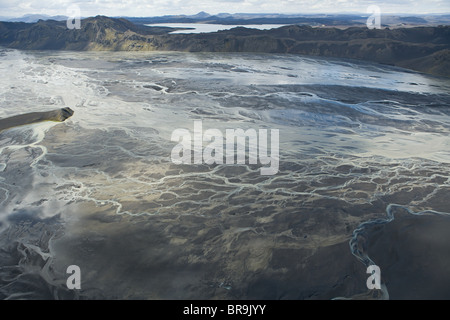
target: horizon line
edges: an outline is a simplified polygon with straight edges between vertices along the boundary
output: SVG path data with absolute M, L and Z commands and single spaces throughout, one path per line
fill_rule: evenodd
M 223 12 L 215 14 L 211 14 L 201 11 L 195 14 L 169 14 L 150 16 L 116 15 L 106 15 L 101 13 L 84 16 L 82 18 L 87 18 L 99 16 L 103 16 L 115 18 L 154 18 L 158 17 L 179 16 L 184 16 L 188 17 L 197 15 L 201 13 L 205 13 L 212 17 L 225 14 L 234 15 L 246 14 L 249 15 L 285 15 L 290 16 L 313 15 L 368 15 L 371 13 L 356 11 L 330 12 L 321 12 L 289 13 L 265 12 L 266 13 L 245 12 L 241 12 L 231 13 Z M 417 13 L 395 12 L 382 12 L 381 15 L 409 15 L 416 16 L 437 15 L 439 16 L 450 15 L 450 12 L 443 12 Z M 69 17 L 65 14 L 57 14 L 51 15 L 43 13 L 27 13 L 20 16 L 1 16 L 1 18 L 13 19 L 29 17 L 30 16 L 39 16 L 54 17 L 58 16 Z

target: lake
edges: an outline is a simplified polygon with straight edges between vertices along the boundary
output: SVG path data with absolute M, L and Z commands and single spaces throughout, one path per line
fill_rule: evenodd
M 193 29 L 191 30 L 178 30 L 169 33 L 174 34 L 181 34 L 204 33 L 216 32 L 218 31 L 227 30 L 238 27 L 252 28 L 255 29 L 264 30 L 282 27 L 285 24 L 274 24 L 252 25 L 231 25 L 213 24 L 191 23 L 161 23 L 159 24 L 149 24 L 145 26 L 154 27 L 161 27 L 180 28 Z

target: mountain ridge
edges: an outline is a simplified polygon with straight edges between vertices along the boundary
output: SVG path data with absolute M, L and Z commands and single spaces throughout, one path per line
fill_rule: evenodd
M 228 13 L 210 14 L 202 11 L 194 15 L 170 15 L 147 17 L 121 17 L 138 24 L 173 23 L 203 23 L 233 25 L 266 24 L 299 24 L 315 26 L 366 26 L 367 18 L 371 15 L 365 12 L 357 13 L 342 13 L 326 14 L 312 13 L 308 14 L 292 13 L 287 14 L 271 13 L 236 13 L 232 14 Z M 417 15 L 405 14 L 391 14 L 384 13 L 381 17 L 381 22 L 382 26 L 390 27 L 413 26 L 436 26 L 440 24 L 450 24 L 450 15 L 442 13 L 440 14 L 421 14 Z
M 121 51 L 167 51 L 285 53 L 314 56 L 357 59 L 392 65 L 441 76 L 450 76 L 450 26 L 385 29 L 369 29 L 365 27 L 350 27 L 346 29 L 332 28 L 314 28 L 310 26 L 291 25 L 269 30 L 260 30 L 241 27 L 212 33 L 192 34 L 168 34 L 174 29 L 161 27 L 148 27 L 133 23 L 123 18 L 109 18 L 102 15 L 81 20 L 81 29 L 68 29 L 65 21 L 41 20 L 36 23 L 10 22 L 0 22 L 0 44 L 6 47 L 27 50 L 98 50 Z

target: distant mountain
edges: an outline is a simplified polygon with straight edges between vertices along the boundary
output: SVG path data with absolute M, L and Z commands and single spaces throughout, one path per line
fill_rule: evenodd
M 41 20 L 36 23 L 10 22 L 0 22 L 0 45 L 12 48 L 44 50 L 49 49 L 75 50 L 146 51 L 232 52 L 256 52 L 300 54 L 304 55 L 358 59 L 399 66 L 419 71 L 450 77 L 450 26 L 385 29 L 377 29 L 371 30 L 366 27 L 353 27 L 345 29 L 333 28 L 314 28 L 310 26 L 292 25 L 270 30 L 260 30 L 241 27 L 213 33 L 193 34 L 168 34 L 171 28 L 148 27 L 135 24 L 127 20 L 99 16 L 81 20 L 81 29 L 68 29 L 63 21 Z
M 200 12 L 195 15 L 190 16 L 194 19 L 205 19 L 210 17 L 211 15 L 203 11 Z
M 178 23 L 204 23 L 234 25 L 265 24 L 296 24 L 316 26 L 364 26 L 369 15 L 366 13 L 357 14 L 353 13 L 329 14 L 305 14 L 237 13 L 232 14 L 228 13 L 221 13 L 213 15 L 203 11 L 193 15 L 170 15 L 150 17 L 131 17 L 121 16 L 116 18 L 124 18 L 136 24 Z M 450 25 L 450 14 L 425 14 L 412 16 L 404 14 L 382 14 L 381 19 L 382 25 L 391 27 L 395 26 L 399 27 L 403 26 Z M 0 21 L 34 23 L 40 20 L 48 20 L 63 21 L 67 20 L 67 16 L 62 15 L 52 16 L 41 14 L 28 14 L 18 18 L 4 17 L 0 17 Z
M 61 15 L 53 16 L 52 16 L 40 14 L 28 14 L 18 18 L 10 18 L 7 20 L 0 20 L 2 21 L 13 22 L 17 22 L 34 23 L 39 21 L 40 20 L 48 20 L 65 21 L 69 17 Z
M 233 25 L 266 24 L 298 24 L 314 26 L 365 26 L 368 18 L 370 14 L 364 13 L 357 14 L 353 13 L 331 14 L 270 14 L 248 13 L 234 13 L 236 14 L 223 13 L 212 15 L 202 11 L 194 15 L 171 15 L 151 17 L 121 17 L 138 24 L 177 23 L 203 23 Z M 382 14 L 381 19 L 382 26 L 418 26 L 446 24 L 450 24 L 450 18 L 449 14 L 421 15 L 414 16 L 402 14 Z
M 294 14 L 290 15 L 282 14 L 269 14 L 235 13 L 236 14 L 222 13 L 213 16 L 203 11 L 193 15 L 171 15 L 152 17 L 121 17 L 138 24 L 176 23 L 202 23 L 219 24 L 232 25 L 237 24 L 241 25 L 258 24 L 295 24 L 320 25 L 324 24 L 331 25 L 346 25 L 350 26 L 357 25 L 365 25 L 365 19 L 362 19 L 360 15 L 335 15 L 331 16 L 321 15 L 304 15 Z

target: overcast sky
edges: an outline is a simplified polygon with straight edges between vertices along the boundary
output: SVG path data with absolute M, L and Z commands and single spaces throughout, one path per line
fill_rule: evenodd
M 29 14 L 67 15 L 67 8 L 72 4 L 78 5 L 82 16 L 106 15 L 111 16 L 156 16 L 170 14 L 193 14 L 203 11 L 213 14 L 224 12 L 231 13 L 327 13 L 350 12 L 365 12 L 369 5 L 378 5 L 383 13 L 450 13 L 450 0 L 383 0 L 379 1 L 369 0 L 81 0 L 77 1 L 65 0 L 0 0 L 0 16 L 18 17 Z

